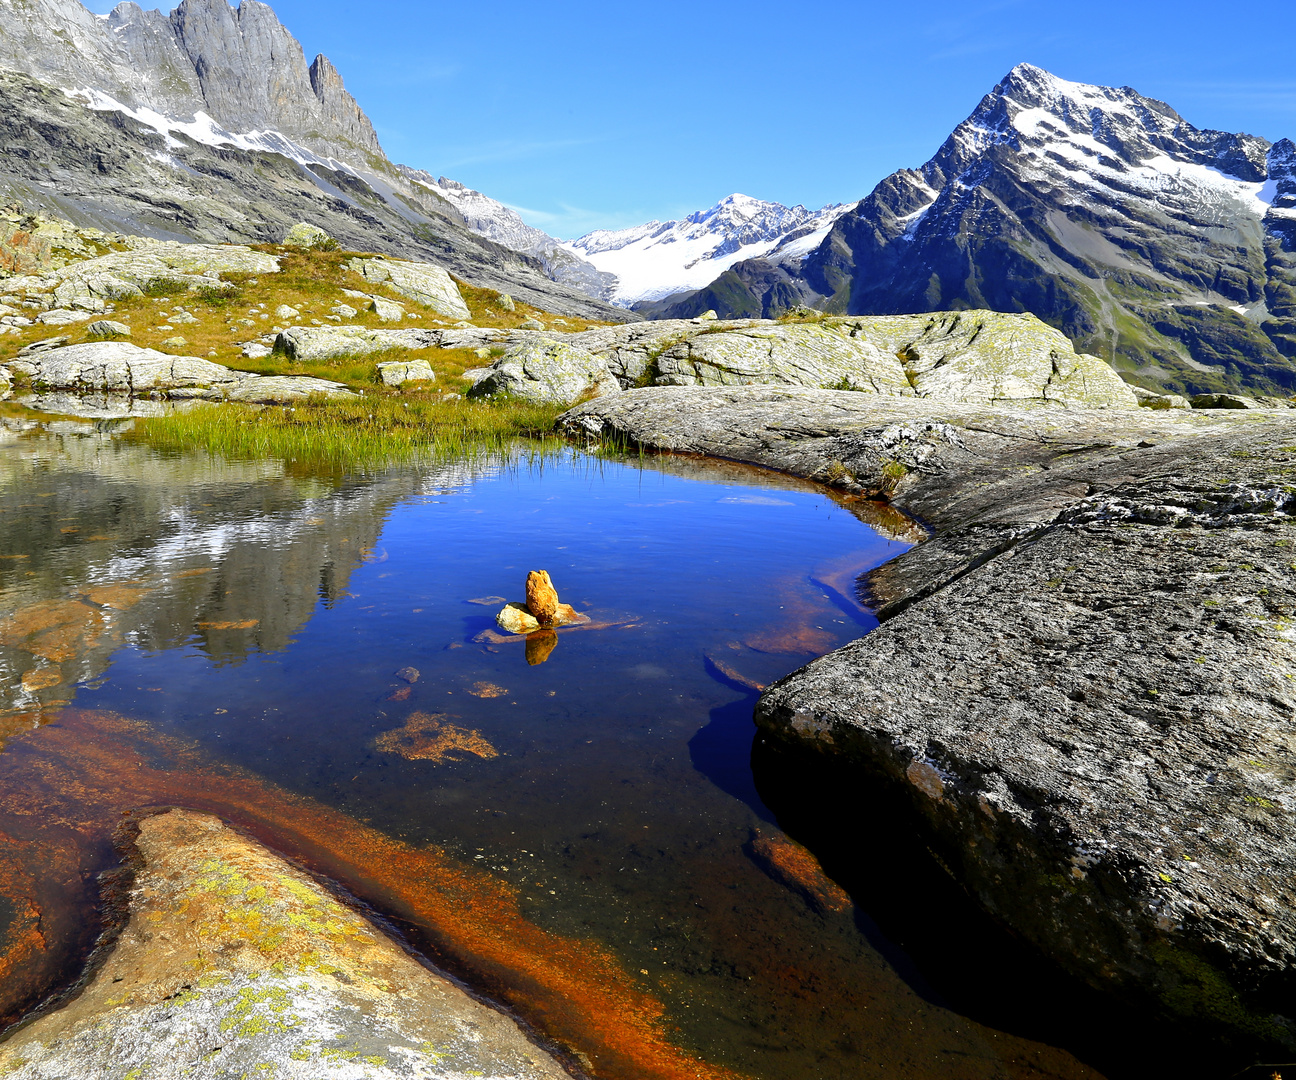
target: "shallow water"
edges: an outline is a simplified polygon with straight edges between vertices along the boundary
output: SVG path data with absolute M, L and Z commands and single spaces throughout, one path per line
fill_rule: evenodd
M 0 756 L 1 918 L 12 960 L 0 996 L 10 1010 L 67 972 L 91 936 L 80 913 L 95 893 L 94 873 L 114 864 L 108 837 L 116 816 L 134 806 L 173 801 L 214 809 L 339 882 L 399 924 L 417 945 L 605 1076 L 737 1074 L 760 1078 L 1095 1076 L 1068 1052 L 972 1021 L 941 1001 L 903 953 L 785 836 L 757 793 L 751 767 L 755 690 L 876 625 L 855 599 L 855 576 L 901 552 L 913 530 L 877 507 L 840 504 L 816 487 L 757 470 L 676 458 L 604 460 L 567 451 L 345 479 L 193 455 L 168 457 L 105 435 L 68 433 L 19 436 L 0 449 L 0 687 L 8 745 Z M 529 642 L 499 634 L 493 616 L 535 567 L 549 570 L 562 598 L 593 620 Z M 28 894 L 56 930 L 46 963 L 16 963 Z M 677 1051 L 637 1055 L 625 1043 L 649 1028 Z M 615 1034 L 617 1012 L 648 1026 Z

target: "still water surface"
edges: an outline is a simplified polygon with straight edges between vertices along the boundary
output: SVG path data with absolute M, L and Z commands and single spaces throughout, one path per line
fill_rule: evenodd
M 70 427 L 63 435 L 24 433 L 0 448 L 0 654 L 9 740 L 0 758 L 0 838 L 10 947 L 18 940 L 25 887 L 42 899 L 49 927 L 94 897 L 94 873 L 112 866 L 111 816 L 141 803 L 184 802 L 217 810 L 334 878 L 393 919 L 420 947 L 606 1075 L 686 1074 L 601 1051 L 597 1007 L 573 1022 L 553 997 L 602 992 L 611 976 L 544 996 L 504 958 L 475 956 L 471 938 L 421 912 L 418 883 L 356 853 L 379 836 L 406 854 L 432 850 L 480 895 L 508 897 L 498 936 L 535 932 L 607 962 L 658 1014 L 650 1021 L 703 1072 L 766 1078 L 1095 1076 L 1067 1052 L 974 1022 L 942 1003 L 862 912 L 785 838 L 751 779 L 754 690 L 876 625 L 855 599 L 855 576 L 905 550 L 905 525 L 780 475 L 685 459 L 613 460 L 523 450 L 506 460 L 399 469 L 368 477 L 320 477 L 272 463 L 227 463 L 201 455 L 164 456 L 113 437 Z M 536 567 L 549 570 L 561 596 L 593 621 L 531 644 L 496 632 L 494 614 Z M 88 932 L 68 929 L 40 978 L 65 977 Z M 330 824 L 311 842 L 268 808 L 281 801 Z M 80 886 L 42 866 L 64 848 L 82 870 Z M 73 825 L 32 824 L 19 810 L 24 800 Z M 268 794 L 215 797 L 211 776 L 223 769 L 230 788 Z M 34 991 L 13 970 L 6 1007 Z

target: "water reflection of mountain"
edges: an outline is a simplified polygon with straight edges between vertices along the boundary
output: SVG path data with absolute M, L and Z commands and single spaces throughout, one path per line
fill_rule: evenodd
M 493 466 L 459 464 L 433 469 L 397 468 L 383 475 L 342 479 L 289 475 L 279 461 L 229 462 L 203 454 L 165 455 L 138 444 L 71 425 L 63 434 L 6 434 L 0 445 L 0 711 L 0 733 L 30 725 L 43 707 L 71 700 L 75 685 L 102 675 L 113 652 L 125 643 L 152 650 L 188 643 L 220 662 L 239 662 L 251 652 L 282 650 L 321 602 L 330 603 L 346 591 L 351 573 L 368 558 L 392 507 L 403 500 L 463 486 Z

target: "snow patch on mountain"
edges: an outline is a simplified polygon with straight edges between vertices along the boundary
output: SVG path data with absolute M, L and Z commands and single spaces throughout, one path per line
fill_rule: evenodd
M 228 146 L 247 151 L 263 151 L 279 154 L 305 166 L 322 165 L 332 170 L 361 175 L 350 166 L 334 158 L 318 155 L 277 131 L 271 130 L 238 133 L 226 131 L 205 112 L 199 110 L 192 121 L 183 121 L 168 117 L 148 107 L 132 108 L 99 90 L 88 88 L 60 88 L 69 99 L 94 111 L 119 112 L 156 131 L 164 137 L 167 149 L 179 149 L 185 145 L 173 136 L 181 134 L 198 143 L 215 147 Z M 159 161 L 181 167 L 177 161 L 167 155 L 156 155 Z
M 431 191 L 454 207 L 470 230 L 513 250 L 536 257 L 551 278 L 604 300 L 612 298 L 616 285 L 615 277 L 598 269 L 591 263 L 568 249 L 561 241 L 526 223 L 514 209 L 463 184 L 445 177 L 435 178 L 429 173 L 404 166 L 397 166 L 407 179 Z
M 597 230 L 565 245 L 567 250 L 590 261 L 598 269 L 617 276 L 612 302 L 625 307 L 705 286 L 736 263 L 752 258 L 771 257 L 800 261 L 822 241 L 835 221 L 855 204 L 830 206 L 814 212 L 802 206 L 789 207 L 735 193 L 708 209 L 679 220 L 655 221 L 624 230 Z

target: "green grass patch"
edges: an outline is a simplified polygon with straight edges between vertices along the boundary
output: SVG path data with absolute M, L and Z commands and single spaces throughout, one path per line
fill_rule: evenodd
M 280 459 L 302 471 L 363 471 L 406 460 L 444 461 L 498 453 L 519 438 L 549 438 L 562 406 L 537 405 L 519 401 L 444 400 L 431 394 L 417 394 L 375 395 L 352 401 L 313 399 L 295 406 L 256 407 L 233 405 L 212 405 L 138 421 L 126 437 L 168 451 L 200 450 L 230 459 Z

